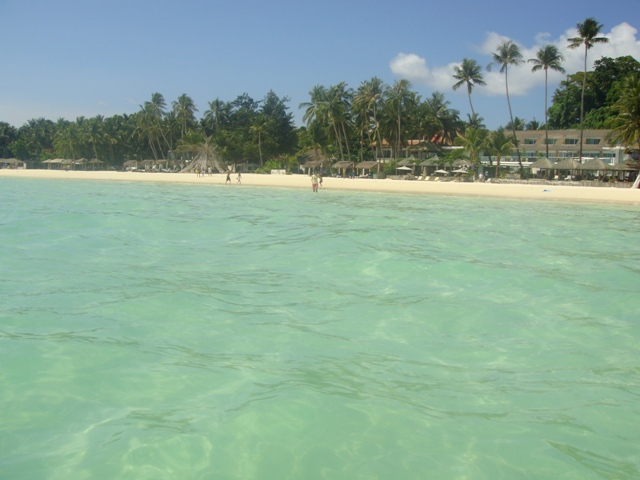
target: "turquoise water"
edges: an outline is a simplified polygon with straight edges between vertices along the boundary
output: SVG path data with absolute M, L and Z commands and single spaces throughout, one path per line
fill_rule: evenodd
M 361 193 L 240 187 L 163 185 L 0 178 L 0 479 L 477 479 L 628 479 L 640 477 L 640 232 L 639 208 Z

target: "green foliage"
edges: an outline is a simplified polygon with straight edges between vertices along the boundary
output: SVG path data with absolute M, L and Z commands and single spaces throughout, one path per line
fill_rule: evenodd
M 585 106 L 584 127 L 593 129 L 606 128 L 608 124 L 615 115 L 611 107 L 618 101 L 623 90 L 622 85 L 628 77 L 640 76 L 640 62 L 629 56 L 615 58 L 603 57 L 594 63 L 594 70 L 587 73 L 585 87 Z M 552 105 L 549 109 L 549 128 L 560 129 L 580 128 L 580 114 L 583 72 L 568 75 L 560 84 L 553 96 Z
M 611 108 L 615 115 L 609 122 L 608 126 L 613 128 L 609 139 L 614 142 L 619 142 L 627 147 L 640 150 L 640 77 L 631 74 L 626 80 L 622 86 L 620 95 L 617 101 Z
M 0 158 L 12 158 L 14 155 L 11 148 L 11 144 L 17 140 L 18 136 L 18 131 L 14 127 L 9 124 L 5 122 L 0 122 Z
M 394 159 L 390 161 L 385 163 L 383 167 L 383 171 L 385 175 L 395 175 L 397 171 L 398 161 L 398 159 Z

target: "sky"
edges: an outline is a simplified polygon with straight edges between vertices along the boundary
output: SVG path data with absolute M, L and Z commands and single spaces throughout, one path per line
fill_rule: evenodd
M 589 69 L 598 58 L 631 55 L 640 61 L 640 0 L 539 0 L 535 2 L 511 1 L 353 0 L 0 0 L 0 120 L 19 127 L 32 118 L 65 119 L 135 113 L 156 91 L 163 95 L 169 106 L 184 92 L 194 100 L 200 118 L 216 98 L 228 102 L 245 93 L 259 101 L 272 89 L 279 97 L 289 97 L 288 105 L 298 127 L 303 124 L 300 103 L 308 101 L 313 85 L 332 86 L 344 80 L 353 89 L 376 75 L 389 85 L 402 77 L 411 81 L 413 90 L 425 98 L 439 90 L 465 120 L 470 111 L 466 88 L 453 91 L 453 67 L 465 58 L 475 59 L 483 68 L 490 63 L 497 44 L 508 39 L 518 44 L 525 60 L 533 57 L 542 45 L 555 44 L 564 55 L 567 74 L 583 71 L 584 49 L 569 50 L 567 39 L 577 35 L 576 24 L 591 16 L 603 25 L 602 34 L 610 39 L 608 44 L 593 46 L 588 55 Z M 531 73 L 531 63 L 509 69 L 509 88 L 514 116 L 544 121 L 544 72 Z M 495 69 L 483 72 L 487 86 L 473 89 L 472 100 L 476 111 L 490 129 L 507 124 L 509 116 L 503 75 Z M 549 98 L 566 75 L 549 72 Z

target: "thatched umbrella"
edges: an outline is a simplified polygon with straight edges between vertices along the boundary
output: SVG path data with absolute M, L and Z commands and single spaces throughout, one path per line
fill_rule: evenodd
M 92 166 L 92 170 L 95 170 L 96 165 L 102 164 L 103 162 L 96 158 L 95 158 L 86 162 L 86 164 L 91 164 Z
M 471 166 L 471 162 L 469 160 L 463 159 L 457 159 L 452 162 L 452 166 L 457 167 L 469 167 Z
M 537 160 L 530 165 L 529 168 L 542 169 L 543 169 L 547 170 L 556 168 L 556 165 L 552 161 L 545 157 L 544 157 Z
M 611 167 L 612 170 L 619 171 L 635 171 L 639 170 L 639 164 L 637 160 L 629 159 L 626 160 L 615 165 Z
M 557 163 L 554 167 L 557 170 L 577 170 L 578 168 L 581 164 L 577 159 L 573 158 L 565 158 Z

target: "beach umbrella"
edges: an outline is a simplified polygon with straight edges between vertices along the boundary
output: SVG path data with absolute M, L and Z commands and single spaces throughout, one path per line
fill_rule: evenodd
M 452 173 L 466 173 L 464 174 L 468 173 L 468 170 L 461 168 L 460 169 L 454 170 L 453 169 Z
M 410 171 L 412 170 L 412 168 L 407 166 L 401 166 L 397 168 L 397 170 Z
M 445 174 L 445 175 L 449 173 L 447 170 L 439 169 L 434 172 L 440 174 Z

